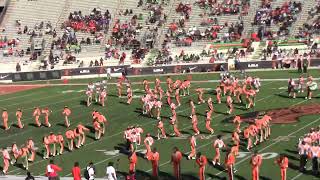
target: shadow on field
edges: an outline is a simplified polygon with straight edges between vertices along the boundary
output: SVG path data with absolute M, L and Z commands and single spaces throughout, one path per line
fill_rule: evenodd
M 291 162 L 289 162 L 288 167 L 291 169 L 298 171 L 300 170 L 300 167 Z
M 135 174 L 135 179 L 140 180 L 175 180 L 175 178 L 171 175 L 167 173 L 159 171 L 159 177 L 156 178 L 151 176 L 149 173 L 139 170 L 137 170 Z M 123 179 L 127 179 L 126 178 L 129 174 L 126 172 L 117 172 L 117 174 L 119 177 L 123 177 Z M 188 177 L 188 175 L 184 176 L 185 175 L 182 175 L 182 179 L 185 180 L 194 180 L 198 178 L 192 176 Z
M 227 177 L 222 177 L 215 175 L 211 174 L 207 174 L 206 177 L 210 177 L 212 179 L 223 180 L 227 180 Z
M 81 100 L 80 102 L 80 106 L 81 105 L 87 106 L 87 102 L 85 100 Z
M 183 130 L 179 132 L 182 134 L 191 135 L 193 134 L 188 133 L 190 132 L 184 131 Z M 191 129 L 191 128 L 190 127 L 190 129 Z
M 85 127 L 89 129 L 91 133 L 95 133 L 95 130 L 93 126 L 85 125 Z
M 119 150 L 119 153 L 121 153 L 125 155 L 129 155 L 129 151 L 127 145 L 123 143 L 119 143 L 118 145 L 114 147 L 115 150 Z M 138 156 L 138 153 L 137 154 Z
M 299 161 L 299 158 L 295 157 L 297 156 L 290 155 L 286 153 L 283 154 L 291 160 Z
M 28 126 L 37 127 L 38 129 L 38 126 L 34 123 L 28 123 Z M 1 128 L 2 128 L 2 127 L 1 126 Z
M 61 123 L 58 123 L 57 126 L 66 127 L 65 124 Z
M 239 175 L 235 175 L 233 176 L 237 178 L 235 179 L 241 180 L 245 180 L 247 179 Z
M 44 156 L 44 151 L 38 152 L 40 151 L 36 151 L 36 155 L 40 157 L 41 158 L 45 157 Z
M 285 151 L 289 153 L 291 153 L 297 155 L 298 153 L 298 151 L 294 150 L 286 149 Z
M 267 177 L 261 176 L 260 175 L 260 179 L 263 180 L 272 180 L 272 179 Z

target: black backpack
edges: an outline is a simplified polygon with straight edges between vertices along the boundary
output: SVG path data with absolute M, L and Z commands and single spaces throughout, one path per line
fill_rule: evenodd
M 93 167 L 88 167 L 90 168 L 86 168 L 83 175 L 85 179 L 89 180 L 88 179 L 90 178 L 88 170 L 92 168 Z

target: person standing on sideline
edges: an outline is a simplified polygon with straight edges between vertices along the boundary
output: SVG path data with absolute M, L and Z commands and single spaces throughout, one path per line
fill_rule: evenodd
M 181 180 L 181 161 L 183 156 L 182 154 L 177 147 L 174 147 L 173 150 L 173 152 L 171 156 L 171 162 L 173 166 L 174 178 L 175 176 L 176 180 Z
M 308 157 L 308 151 L 310 147 L 308 144 L 303 141 L 301 141 L 298 146 L 298 150 L 300 157 L 300 164 L 299 169 L 301 172 L 305 172 L 306 168 L 307 161 Z
M 137 160 L 137 156 L 135 151 L 134 151 L 130 152 L 130 153 L 128 157 L 130 165 L 129 163 L 129 174 L 127 178 L 129 180 L 135 180 L 136 178 L 135 179 L 136 175 L 135 177 L 136 168 Z
M 76 180 L 81 180 L 81 170 L 79 166 L 79 164 L 80 163 L 76 162 L 74 164 L 74 168 L 73 166 L 72 171 L 73 179 Z
M 152 152 L 148 160 L 150 160 L 152 164 L 152 175 L 154 178 L 158 178 L 159 174 L 159 160 L 160 158 L 159 153 L 158 153 L 156 148 L 153 148 Z
M 252 171 L 252 180 L 259 180 L 259 170 L 262 163 L 262 156 L 260 154 L 259 155 L 257 151 L 255 151 L 251 158 L 250 165 L 251 163 Z
M 113 168 L 114 163 L 113 162 L 109 162 L 107 167 L 106 168 L 106 174 L 107 180 L 117 180 L 116 171 L 114 167 Z
M 48 180 L 57 180 L 59 179 L 58 172 L 62 171 L 62 168 L 58 167 L 60 166 L 55 165 L 53 160 L 51 159 L 49 163 L 46 168 L 46 175 L 48 178 Z
M 95 178 L 95 170 L 94 166 L 92 162 L 91 161 L 87 167 L 86 166 L 86 171 L 84 173 L 84 177 L 88 180 L 94 180 Z
M 313 175 L 318 176 L 319 172 L 319 168 L 318 157 L 319 153 L 320 153 L 318 145 L 314 142 L 313 142 L 309 149 L 308 155 L 309 154 L 312 161 L 312 171 Z
M 199 167 L 199 180 L 203 180 L 207 179 L 205 177 L 205 168 L 207 164 L 208 161 L 207 160 L 206 156 L 202 155 L 201 152 L 198 152 L 196 158 L 197 156 L 196 161 L 196 162 Z
M 276 159 L 275 163 L 279 165 L 281 172 L 281 180 L 286 180 L 286 173 L 288 166 L 288 162 L 289 164 L 288 158 L 284 155 L 282 153 L 278 159 Z

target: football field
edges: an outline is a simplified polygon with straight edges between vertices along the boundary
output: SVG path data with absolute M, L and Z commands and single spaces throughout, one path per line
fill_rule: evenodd
M 24 129 L 19 129 L 14 125 L 7 131 L 0 129 L 0 143 L 2 147 L 10 147 L 13 141 L 22 146 L 28 138 L 33 138 L 38 149 L 35 162 L 29 164 L 29 168 L 33 175 L 43 176 L 48 160 L 43 159 L 43 152 L 42 137 L 51 133 L 65 133 L 67 129 L 64 125 L 64 118 L 62 114 L 63 107 L 68 106 L 72 111 L 71 118 L 71 128 L 75 128 L 80 122 L 92 130 L 92 119 L 91 112 L 95 109 L 105 115 L 109 123 L 106 133 L 100 140 L 95 141 L 93 132 L 87 133 L 87 140 L 84 146 L 72 152 L 65 151 L 63 155 L 54 157 L 55 163 L 62 167 L 61 177 L 71 176 L 71 169 L 75 161 L 80 162 L 80 167 L 84 168 L 91 161 L 96 165 L 97 177 L 105 177 L 105 168 L 108 162 L 113 161 L 119 174 L 125 175 L 128 171 L 129 167 L 127 155 L 123 153 L 124 144 L 123 133 L 126 128 L 131 125 L 141 125 L 144 130 L 143 138 L 147 132 L 156 137 L 156 129 L 157 119 L 142 115 L 140 98 L 144 93 L 141 81 L 145 78 L 154 83 L 155 75 L 146 77 L 128 77 L 132 83 L 134 98 L 131 105 L 126 104 L 127 99 L 124 93 L 124 98 L 118 98 L 114 78 L 108 83 L 108 95 L 105 108 L 97 104 L 86 107 L 85 103 L 86 99 L 85 90 L 88 83 L 99 79 L 92 79 L 70 80 L 68 84 L 61 84 L 61 80 L 46 82 L 35 82 L 17 83 L 17 86 L 11 85 L 17 88 L 24 84 L 28 85 L 43 84 L 43 87 L 12 93 L 0 95 L 0 108 L 6 108 L 9 113 L 9 120 L 11 124 L 16 124 L 15 112 L 19 108 L 23 110 L 22 122 L 26 125 Z M 196 87 L 201 87 L 205 89 L 205 98 L 213 97 L 215 111 L 211 122 L 215 132 L 212 136 L 205 130 L 205 116 L 206 104 L 196 105 L 196 110 L 199 122 L 198 126 L 201 131 L 201 135 L 197 137 L 197 151 L 205 154 L 210 162 L 214 156 L 213 142 L 217 135 L 222 135 L 225 143 L 231 144 L 231 133 L 234 129 L 234 125 L 229 120 L 236 115 L 245 116 L 253 112 L 265 111 L 273 109 L 310 104 L 320 103 L 320 90 L 314 92 L 313 100 L 305 100 L 306 93 L 298 94 L 296 99 L 287 98 L 287 78 L 292 77 L 297 78 L 301 75 L 294 71 L 259 71 L 255 72 L 247 72 L 248 75 L 257 76 L 263 80 L 262 85 L 256 99 L 256 106 L 248 111 L 243 104 L 234 103 L 235 111 L 230 115 L 226 115 L 227 108 L 225 104 L 225 97 L 222 98 L 223 103 L 217 105 L 214 90 L 220 75 L 216 73 L 192 74 L 191 95 L 182 97 L 182 106 L 177 108 L 179 127 L 184 136 L 178 138 L 170 137 L 166 139 L 156 140 L 153 146 L 160 152 L 160 179 L 167 180 L 173 179 L 172 166 L 169 161 L 173 146 L 177 146 L 181 152 L 188 154 L 190 150 L 188 138 L 193 132 L 189 116 L 191 112 L 188 102 L 191 98 L 197 103 Z M 260 172 L 261 179 L 280 180 L 280 169 L 274 162 L 281 152 L 289 158 L 289 166 L 286 179 L 297 179 L 301 180 L 318 179 L 309 173 L 303 175 L 299 171 L 299 157 L 297 151 L 298 138 L 302 136 L 311 128 L 320 126 L 320 114 L 301 116 L 295 123 L 272 124 L 271 128 L 272 134 L 270 139 L 253 148 L 263 155 L 263 160 Z M 251 179 L 251 168 L 249 164 L 251 153 L 246 150 L 245 141 L 241 146 L 241 152 L 236 161 L 236 179 Z M 39 128 L 34 126 L 33 109 L 36 105 L 42 108 L 48 107 L 53 111 L 49 117 L 52 128 L 43 127 Z M 194 160 L 188 160 L 184 158 L 182 162 L 182 170 L 183 179 L 198 179 L 198 168 Z M 151 171 L 151 163 L 140 156 L 137 165 L 137 180 L 150 179 Z M 226 179 L 227 175 L 223 167 L 219 167 L 209 164 L 206 169 L 206 179 Z M 169 123 L 171 112 L 169 107 L 165 102 L 161 114 L 167 133 L 171 135 L 173 131 Z M 20 167 L 18 161 L 18 166 L 10 166 L 8 174 L 13 175 L 23 175 L 27 172 Z M 186 80 L 187 75 L 171 76 L 173 80 Z M 311 70 L 310 73 L 314 78 L 318 78 L 320 74 L 319 70 Z M 145 148 L 143 144 L 138 147 L 138 152 L 144 152 Z M 167 76 L 159 76 L 161 81 L 165 82 Z M 311 161 L 308 161 L 307 168 L 311 169 Z M 243 74 L 235 73 L 236 76 L 243 77 Z M 225 151 L 220 158 L 224 161 Z M 166 90 L 166 84 L 162 83 L 163 89 Z M 244 122 L 241 127 L 248 126 Z

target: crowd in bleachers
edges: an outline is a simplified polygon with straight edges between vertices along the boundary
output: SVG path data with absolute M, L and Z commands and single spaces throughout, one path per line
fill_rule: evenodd
M 308 16 L 308 21 L 304 23 L 302 27 L 299 27 L 299 31 L 297 35 L 298 38 L 307 38 L 315 34 L 320 34 L 319 27 L 320 29 L 320 15 L 319 17 L 320 9 L 320 1 L 317 1 L 317 2 L 316 6 L 311 9 L 308 13 L 309 17 Z
M 272 1 L 267 0 L 263 0 L 261 4 L 261 7 L 257 10 L 254 19 L 254 23 L 252 24 L 259 26 L 256 39 L 254 40 L 260 40 L 264 38 L 270 39 L 274 39 L 280 36 L 285 36 L 289 35 L 290 30 L 289 29 L 293 23 L 297 20 L 297 15 L 301 12 L 302 8 L 302 6 L 301 2 L 289 1 L 285 1 L 282 5 L 281 7 L 272 7 Z M 277 31 L 272 31 L 274 30 L 267 28 L 273 26 L 275 25 L 279 27 Z
M 188 53 L 177 55 L 169 52 L 180 50 L 184 46 L 191 46 L 195 44 L 203 45 L 207 42 L 240 44 L 245 41 L 246 36 L 252 27 L 246 27 L 247 18 L 244 22 L 244 15 L 252 16 L 253 33 L 247 38 L 255 41 L 283 39 L 287 40 L 290 36 L 291 26 L 297 21 L 302 9 L 302 3 L 298 1 L 278 1 L 262 0 L 260 5 L 254 14 L 248 14 L 251 4 L 249 0 L 204 0 L 171 2 L 167 0 L 138 0 L 135 8 L 131 4 L 114 12 L 110 9 L 93 8 L 88 14 L 78 10 L 71 12 L 59 28 L 64 31 L 58 35 L 51 22 L 43 21 L 35 23 L 33 27 L 29 24 L 25 25 L 22 19 L 15 22 L 17 35 L 29 35 L 30 39 L 47 35 L 53 36 L 47 67 L 58 63 L 62 60 L 64 65 L 76 63 L 80 66 L 77 59 L 82 53 L 90 52 L 90 48 L 99 49 L 99 58 L 104 56 L 103 60 L 116 60 L 120 66 L 128 60 L 134 63 L 141 63 L 155 45 L 163 45 L 156 59 L 154 64 L 163 64 L 197 62 L 205 57 L 210 62 L 223 61 L 230 56 L 226 53 Z M 295 32 L 296 38 L 303 38 L 310 48 L 307 55 L 320 57 L 320 51 L 317 50 L 317 43 L 311 44 L 312 35 L 319 34 L 320 22 L 320 2 L 308 12 L 308 21 L 299 29 L 299 33 Z M 274 44 L 262 50 L 261 59 L 280 60 L 294 68 L 298 58 L 294 49 L 281 49 Z M 28 54 L 32 54 L 32 60 L 40 55 L 30 53 L 31 49 L 19 49 L 19 38 L 6 39 L 3 35 L 0 39 L 0 48 L 5 56 L 13 56 L 22 57 Z M 251 49 L 241 49 L 235 57 L 237 61 L 251 53 Z M 89 63 L 84 63 L 94 66 L 102 62 L 93 60 Z M 173 5 L 172 12 L 167 11 L 171 8 L 167 5 Z M 304 57 L 304 51 L 298 55 Z
M 209 10 L 208 15 L 211 16 L 217 15 L 217 16 L 221 15 L 225 15 L 228 14 L 233 15 L 241 13 L 241 15 L 247 15 L 250 5 L 250 1 L 246 0 L 224 0 L 220 3 L 216 0 L 199 0 L 195 2 L 200 8 L 204 9 Z

